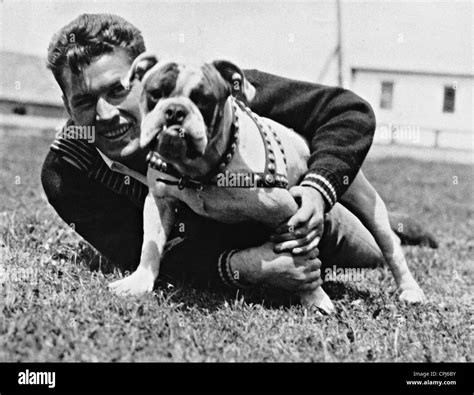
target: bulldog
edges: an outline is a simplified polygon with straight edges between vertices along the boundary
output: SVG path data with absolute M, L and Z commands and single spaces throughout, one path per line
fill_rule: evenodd
M 166 242 L 173 225 L 176 203 L 182 201 L 198 214 L 224 223 L 235 223 L 245 221 L 258 222 L 273 230 L 289 219 L 299 209 L 288 189 L 297 183 L 307 170 L 307 162 L 310 153 L 307 142 L 295 132 L 272 120 L 257 116 L 243 102 L 249 102 L 256 90 L 246 79 L 240 68 L 228 61 L 217 61 L 197 67 L 172 62 L 158 61 L 154 55 L 144 53 L 135 60 L 123 83 L 128 89 L 132 83 L 141 83 L 142 91 L 140 105 L 142 117 L 140 143 L 141 147 L 149 150 L 147 179 L 149 190 L 144 207 L 144 237 L 140 261 L 137 270 L 129 276 L 110 284 L 110 288 L 117 294 L 141 294 L 152 291 L 158 273 Z M 360 170 L 352 184 L 339 201 L 358 217 L 373 235 L 387 262 L 401 291 L 399 298 L 404 301 L 415 303 L 424 301 L 423 292 L 410 272 L 398 239 L 391 230 L 385 203 Z M 302 305 L 315 306 L 328 313 L 334 311 L 334 304 L 320 286 L 316 291 L 300 295 Z

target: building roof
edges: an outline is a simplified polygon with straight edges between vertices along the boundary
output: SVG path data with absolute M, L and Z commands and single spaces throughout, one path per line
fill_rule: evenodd
M 0 51 L 0 100 L 10 100 L 24 103 L 28 103 L 63 106 L 61 96 L 61 92 L 51 73 L 46 67 L 46 59 L 38 56 L 7 51 Z
M 400 69 L 381 68 L 369 67 L 352 67 L 351 72 L 353 76 L 358 72 L 373 73 L 388 73 L 393 74 L 412 75 L 435 76 L 443 77 L 460 78 L 474 78 L 474 74 L 462 73 L 439 72 L 435 71 L 416 70 Z

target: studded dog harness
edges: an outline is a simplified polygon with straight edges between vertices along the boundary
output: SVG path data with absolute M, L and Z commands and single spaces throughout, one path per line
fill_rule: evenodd
M 265 125 L 261 122 L 260 118 L 241 102 L 233 97 L 231 97 L 232 101 L 233 115 L 233 120 L 231 128 L 231 138 L 228 146 L 217 165 L 213 170 L 203 177 L 195 178 L 191 178 L 183 175 L 172 165 L 162 160 L 157 152 L 150 152 L 146 159 L 150 167 L 175 178 L 175 180 L 163 178 L 157 178 L 156 181 L 162 182 L 168 185 L 175 185 L 180 189 L 189 188 L 197 190 L 201 190 L 206 186 L 218 186 L 217 175 L 224 172 L 226 168 L 232 159 L 237 147 L 239 136 L 239 128 L 237 111 L 237 106 L 251 118 L 256 125 L 262 138 L 265 150 L 265 168 L 263 172 L 254 172 L 247 175 L 247 177 L 253 177 L 253 183 L 246 183 L 247 186 L 241 187 L 288 188 L 287 169 L 287 160 L 284 148 L 279 137 L 270 125 Z M 283 173 L 277 173 L 275 154 L 271 144 L 271 137 L 273 137 L 281 152 L 285 168 Z

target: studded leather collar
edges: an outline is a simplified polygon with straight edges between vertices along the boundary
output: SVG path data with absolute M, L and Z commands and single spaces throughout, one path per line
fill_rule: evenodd
M 175 178 L 175 180 L 160 177 L 155 180 L 170 185 L 175 185 L 180 189 L 189 188 L 197 190 L 202 190 L 205 186 L 218 185 L 217 176 L 225 171 L 227 176 L 234 173 L 228 173 L 226 169 L 232 159 L 237 147 L 239 135 L 239 128 L 237 110 L 237 106 L 253 120 L 257 127 L 262 138 L 265 150 L 265 168 L 263 172 L 255 172 L 247 174 L 254 179 L 248 185 L 239 187 L 288 188 L 287 169 L 287 158 L 281 140 L 271 126 L 262 122 L 260 118 L 241 102 L 233 97 L 231 97 L 232 101 L 233 116 L 233 120 L 231 128 L 231 137 L 227 148 L 215 168 L 205 176 L 197 178 L 193 178 L 182 175 L 174 166 L 161 159 L 158 153 L 152 151 L 148 154 L 146 159 L 150 167 Z M 277 173 L 275 155 L 272 145 L 272 138 L 275 140 L 282 155 L 285 168 L 283 173 Z

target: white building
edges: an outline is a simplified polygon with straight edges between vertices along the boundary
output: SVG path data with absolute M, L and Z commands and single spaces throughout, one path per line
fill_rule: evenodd
M 394 143 L 408 145 L 417 145 L 433 147 L 465 149 L 472 150 L 474 134 L 473 111 L 474 74 L 468 74 L 402 70 L 394 70 L 378 68 L 352 67 L 351 89 L 370 103 L 375 111 L 377 119 L 376 143 Z
M 46 67 L 46 59 L 38 56 L 0 50 L 0 107 L 0 138 L 3 132 L 24 133 L 42 133 L 51 135 L 56 127 L 63 124 L 67 116 L 61 97 L 61 92 L 51 73 Z

